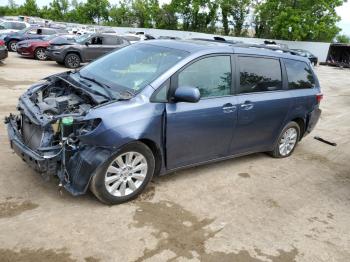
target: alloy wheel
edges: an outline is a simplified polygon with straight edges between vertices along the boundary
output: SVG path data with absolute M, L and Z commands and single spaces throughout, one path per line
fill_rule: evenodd
M 46 60 L 47 56 L 46 58 L 45 50 L 40 48 L 40 50 L 39 48 L 36 52 L 36 55 L 39 60 Z
M 291 153 L 295 146 L 297 141 L 298 135 L 298 131 L 293 127 L 289 128 L 284 132 L 284 133 L 279 143 L 279 151 L 282 156 L 286 156 Z
M 17 43 L 15 42 L 11 42 L 10 45 L 10 49 L 15 52 L 17 51 Z
M 71 56 L 69 56 L 68 59 L 68 64 L 71 66 L 69 67 L 75 68 L 79 66 L 79 58 L 77 56 L 73 55 Z
M 148 170 L 148 166 L 146 158 L 141 153 L 135 152 L 127 152 L 122 154 L 115 158 L 109 166 L 106 172 L 105 177 L 105 186 L 107 190 L 110 194 L 114 196 L 121 197 L 129 195 L 136 191 L 143 183 L 145 179 Z

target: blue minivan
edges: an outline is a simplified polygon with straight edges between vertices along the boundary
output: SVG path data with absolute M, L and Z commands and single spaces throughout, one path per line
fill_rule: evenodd
M 47 176 L 58 176 L 61 186 L 74 195 L 83 194 L 90 188 L 97 198 L 106 204 L 118 204 L 134 198 L 142 192 L 154 175 L 162 175 L 179 169 L 258 152 L 268 152 L 272 157 L 281 158 L 290 156 L 299 141 L 315 127 L 321 112 L 319 105 L 322 98 L 319 82 L 307 58 L 287 53 L 277 52 L 264 47 L 193 40 L 189 41 L 155 40 L 135 44 L 109 54 L 78 70 L 53 75 L 32 86 L 19 99 L 18 114 L 8 116 L 6 120 L 11 147 L 22 159 L 39 172 Z

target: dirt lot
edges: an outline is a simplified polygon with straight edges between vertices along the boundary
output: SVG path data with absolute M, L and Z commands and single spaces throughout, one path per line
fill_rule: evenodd
M 75 198 L 65 192 L 59 193 L 56 180 L 46 182 L 13 153 L 9 147 L 4 124 L 0 125 L 0 261 L 157 261 L 230 261 L 247 262 L 272 261 L 276 262 L 295 261 L 350 261 L 350 71 L 318 66 L 317 70 L 325 97 L 322 103 L 323 115 L 314 133 L 305 138 L 290 158 L 281 160 L 273 159 L 264 154 L 257 154 L 178 172 L 168 176 L 155 179 L 148 188 L 147 192 L 134 202 L 111 207 L 100 204 L 91 194 Z M 32 83 L 47 75 L 66 70 L 52 62 L 42 62 L 21 58 L 12 52 L 4 65 L 0 65 L 0 118 L 15 111 L 18 96 Z M 338 143 L 336 148 L 313 139 L 314 134 Z

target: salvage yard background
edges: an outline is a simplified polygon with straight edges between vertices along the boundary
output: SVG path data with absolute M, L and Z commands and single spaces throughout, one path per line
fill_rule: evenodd
M 0 186 L 0 261 L 164 261 L 168 259 L 175 261 L 275 261 L 318 261 L 350 261 L 350 80 L 350 70 L 320 66 L 315 69 L 319 77 L 324 95 L 321 105 L 323 112 L 320 121 L 312 135 L 305 138 L 292 156 L 286 159 L 274 159 L 264 154 L 257 154 L 178 172 L 161 178 L 155 178 L 146 191 L 137 201 L 111 207 L 100 204 L 91 194 L 80 197 L 73 197 L 63 191 L 62 195 L 58 192 L 57 179 L 46 182 L 15 155 L 9 147 L 4 123 L 0 125 Z M 0 119 L 15 111 L 18 97 L 33 83 L 48 75 L 67 70 L 50 61 L 42 62 L 21 58 L 11 52 L 5 64 L 0 64 Z M 339 146 L 333 147 L 314 140 L 315 135 L 336 142 Z

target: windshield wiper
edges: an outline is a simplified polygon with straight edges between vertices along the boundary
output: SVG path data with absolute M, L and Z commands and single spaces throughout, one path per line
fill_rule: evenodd
M 87 80 L 92 82 L 98 85 L 103 88 L 104 92 L 105 91 L 109 98 L 111 100 L 115 99 L 115 98 L 112 92 L 110 91 L 111 87 L 107 85 L 96 80 L 96 79 L 84 76 L 78 71 L 77 72 L 77 73 L 79 76 L 80 77 Z

